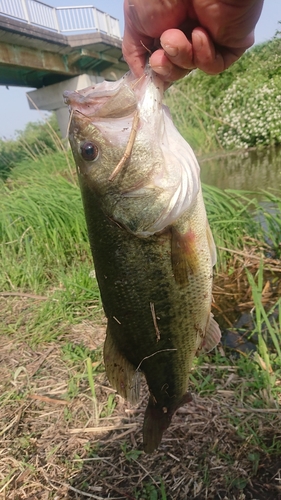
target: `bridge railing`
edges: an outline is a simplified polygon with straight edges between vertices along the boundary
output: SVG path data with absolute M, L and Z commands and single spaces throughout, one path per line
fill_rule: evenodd
M 120 28 L 118 19 L 115 18 L 92 6 L 63 7 L 55 8 L 37 0 L 0 0 L 0 14 L 18 19 L 26 22 L 30 24 L 40 26 L 59 33 L 88 32 L 102 32 L 117 38 L 121 38 Z

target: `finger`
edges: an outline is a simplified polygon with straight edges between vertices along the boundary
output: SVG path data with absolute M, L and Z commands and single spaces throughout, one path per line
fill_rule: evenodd
M 209 74 L 214 75 L 222 72 L 238 60 L 241 55 L 245 52 L 246 48 L 235 49 L 224 47 L 215 47 L 215 46 L 207 32 L 201 28 L 195 28 L 192 33 L 193 59 L 195 66 L 201 70 Z
M 194 63 L 196 67 L 207 73 L 211 74 L 215 74 L 219 73 L 224 70 L 224 66 L 223 61 L 219 54 L 216 54 L 215 47 L 210 37 L 204 29 L 200 28 L 195 28 L 192 33 L 192 43 L 193 47 Z
M 190 69 L 181 68 L 173 64 L 167 57 L 163 49 L 161 49 L 154 52 L 151 56 L 149 61 L 150 65 L 155 72 L 166 82 L 172 82 L 178 80 L 182 78 L 189 73 Z
M 184 69 L 190 69 L 194 68 L 193 59 L 193 54 L 192 45 L 185 35 L 181 30 L 175 29 L 169 29 L 164 32 L 161 37 L 160 40 L 161 45 L 165 52 L 166 57 L 172 62 L 172 64 Z
M 136 77 L 142 76 L 148 57 L 148 52 L 145 47 L 149 48 L 151 43 L 151 39 L 147 37 L 142 37 L 143 44 L 139 43 L 139 38 L 136 43 L 136 39 L 130 35 L 130 32 L 125 32 L 122 44 L 122 48 L 123 56 L 127 63 L 130 69 Z

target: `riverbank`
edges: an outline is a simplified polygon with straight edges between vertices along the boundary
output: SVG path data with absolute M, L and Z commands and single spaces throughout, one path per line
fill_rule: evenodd
M 0 492 L 5 493 L 4 499 L 24 498 L 49 499 L 118 498 L 161 500 L 226 498 L 230 500 L 254 499 L 263 500 L 280 500 L 280 456 L 281 452 L 280 411 L 276 397 L 265 384 L 262 369 L 253 368 L 253 361 L 245 358 L 235 363 L 219 349 L 212 358 L 206 357 L 198 361 L 191 374 L 190 387 L 194 401 L 177 412 L 159 450 L 150 457 L 142 453 L 142 425 L 146 402 L 146 389 L 142 393 L 142 399 L 139 405 L 132 407 L 115 394 L 107 382 L 101 362 L 100 354 L 104 336 L 105 325 L 88 320 L 72 326 L 65 323 L 57 341 L 41 342 L 32 348 L 30 344 L 31 331 L 26 342 L 26 330 L 21 326 L 22 338 L 14 334 L 1 338 L 1 378 L 2 384 L 1 423 Z M 19 309 L 32 310 L 39 299 L 28 297 L 20 298 L 9 299 L 10 308 L 18 315 Z M 88 388 L 90 375 L 87 369 L 87 359 L 91 360 L 95 394 Z
M 204 186 L 204 196 L 209 219 L 218 249 L 219 262 L 215 274 L 213 312 L 227 335 L 231 332 L 254 344 L 253 352 L 242 350 L 242 341 L 230 347 L 223 343 L 212 353 L 196 360 L 190 379 L 194 402 L 178 411 L 160 449 L 150 457 L 144 456 L 141 446 L 141 426 L 147 395 L 144 387 L 139 405 L 133 407 L 124 402 L 110 387 L 105 376 L 102 358 L 105 322 L 91 258 L 79 190 L 70 153 L 63 152 L 46 155 L 43 151 L 32 161 L 24 162 L 14 168 L 9 178 L 0 188 L 1 245 L 0 308 L 1 361 L 0 366 L 1 393 L 0 416 L 1 423 L 0 490 L 5 499 L 23 498 L 62 499 L 68 498 L 191 499 L 280 499 L 280 458 L 281 454 L 280 415 L 281 370 L 280 241 L 280 221 L 251 197 L 234 190 L 225 191 L 209 186 Z M 234 326 L 246 311 L 252 324 L 238 326 L 238 335 Z M 281 197 L 268 193 L 269 198 L 281 212 Z M 267 224 L 266 229 L 256 216 L 262 212 Z

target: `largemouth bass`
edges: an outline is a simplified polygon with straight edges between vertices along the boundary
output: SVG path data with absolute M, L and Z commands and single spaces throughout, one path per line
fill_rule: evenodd
M 200 184 L 200 169 L 192 150 L 173 125 L 169 112 L 162 102 L 164 89 L 161 81 L 148 67 L 143 77 L 137 80 L 130 72 L 117 82 L 104 82 L 78 92 L 65 92 L 64 97 L 71 110 L 69 138 L 78 173 L 96 275 L 107 320 L 107 329 L 104 350 L 104 362 L 109 381 L 119 394 L 133 403 L 139 398 L 139 373 L 144 372 L 150 394 L 143 425 L 144 452 L 150 453 L 158 447 L 175 411 L 189 400 L 188 381 L 194 357 L 197 353 L 210 350 L 220 341 L 220 330 L 211 313 L 211 304 L 213 269 L 216 259 L 216 250 L 207 219 Z

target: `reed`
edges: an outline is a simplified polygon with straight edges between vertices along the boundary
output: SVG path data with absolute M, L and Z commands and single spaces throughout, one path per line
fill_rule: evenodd
M 8 181 L 0 185 L 0 227 L 2 271 L 0 277 L 0 289 L 16 289 L 31 290 L 37 293 L 51 285 L 68 272 L 75 273 L 82 266 L 92 267 L 86 227 L 79 188 L 74 173 L 74 165 L 66 162 L 65 153 L 61 152 L 40 157 L 36 160 L 22 163 L 14 169 Z M 207 213 L 217 247 L 243 249 L 245 236 L 251 236 L 255 240 L 272 242 L 276 252 L 280 252 L 281 224 L 274 211 L 268 208 L 268 204 L 260 205 L 251 193 L 229 190 L 224 191 L 215 187 L 204 185 L 203 190 Z M 281 198 L 274 194 L 264 193 L 265 199 L 270 200 L 271 206 L 281 209 Z M 222 250 L 218 250 L 218 266 L 226 268 L 230 255 Z M 265 226 L 261 221 L 261 217 L 267 222 Z
M 11 288 L 32 289 L 36 293 L 52 283 L 57 274 L 58 268 L 64 269 L 76 262 L 89 259 L 89 251 L 86 228 L 82 207 L 80 193 L 77 185 L 68 179 L 68 169 L 63 171 L 62 166 L 63 155 L 58 154 L 46 156 L 44 165 L 38 160 L 23 164 L 15 168 L 9 182 L 1 185 L 0 213 L 0 225 L 2 271 L 0 279 L 0 289 Z
M 253 193 L 248 193 L 241 191 L 229 190 L 222 190 L 216 187 L 212 186 L 203 185 L 203 191 L 207 214 L 217 247 L 218 259 L 218 267 L 225 270 L 229 262 L 229 255 L 222 248 L 237 249 L 235 250 L 243 249 L 246 235 L 254 238 L 254 241 L 259 240 L 264 241 L 263 229 L 260 222 L 256 217 L 257 212 L 260 210 L 259 205 L 256 199 L 252 197 Z
M 274 305 L 267 310 L 263 303 L 264 278 L 263 267 L 263 261 L 262 259 L 255 277 L 246 269 L 248 279 L 251 289 L 254 306 L 252 312 L 255 322 L 255 327 L 251 335 L 257 334 L 258 338 L 258 345 L 259 355 L 255 357 L 257 361 L 266 374 L 268 385 L 274 388 L 277 377 L 281 372 L 281 298 L 278 299 Z
M 270 245 L 275 254 L 275 257 L 281 259 L 281 216 L 280 218 L 281 210 L 281 201 L 280 190 L 276 191 L 268 192 L 263 191 L 264 202 L 262 206 L 260 206 L 257 212 L 259 215 L 261 220 L 264 221 L 264 227 L 265 239 Z

